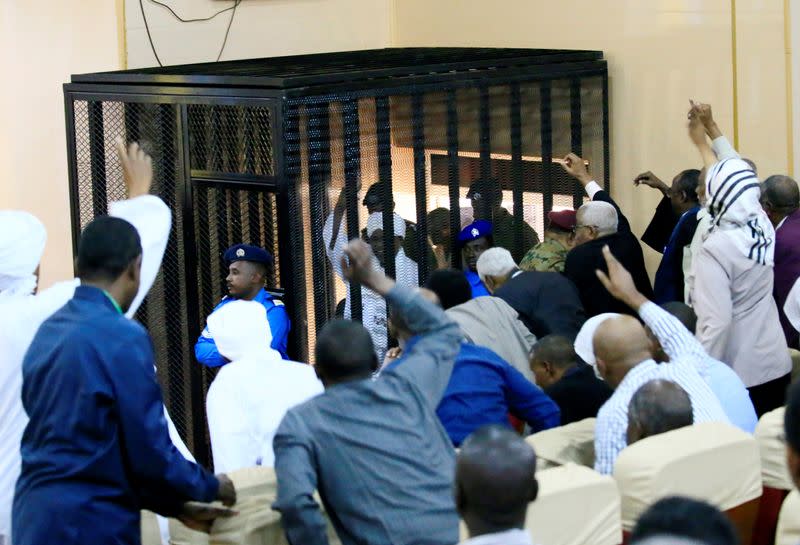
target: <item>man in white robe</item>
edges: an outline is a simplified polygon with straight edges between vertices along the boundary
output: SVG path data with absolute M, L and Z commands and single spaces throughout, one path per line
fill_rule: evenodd
M 46 240 L 46 232 L 42 223 L 28 213 L 16 211 L 2 211 L 0 215 L 0 348 L 0 412 L 3 416 L 0 420 L 0 543 L 11 544 L 11 509 L 15 484 L 20 472 L 20 441 L 28 419 L 21 402 L 22 361 L 35 334 L 43 322 L 72 298 L 80 280 L 74 279 L 60 282 L 45 291 L 35 295 L 39 264 Z M 124 219 L 134 225 L 139 233 L 143 251 L 140 289 L 126 316 L 132 318 L 152 285 L 159 270 L 171 228 L 171 212 L 161 199 L 149 194 L 152 181 L 152 161 L 134 142 L 127 151 L 121 141 L 117 145 L 129 199 L 110 204 L 110 215 Z M 180 452 L 193 461 L 188 450 L 181 440 L 165 409 L 165 414 L 173 441 Z
M 272 337 L 264 306 L 256 302 L 240 300 L 229 303 L 208 317 L 208 327 L 221 354 L 231 362 L 222 367 L 209 388 L 207 396 L 207 414 L 215 472 L 228 473 L 239 469 L 262 465 L 272 468 L 274 462 L 273 437 L 287 410 L 323 392 L 323 387 L 311 365 L 283 360 L 281 354 L 271 347 Z

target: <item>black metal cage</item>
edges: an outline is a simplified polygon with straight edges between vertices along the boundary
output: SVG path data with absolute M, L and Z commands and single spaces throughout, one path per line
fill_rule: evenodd
M 416 263 L 421 283 L 442 262 L 441 254 L 431 253 L 431 239 L 453 250 L 458 232 L 471 218 L 471 207 L 465 195 L 474 179 L 492 180 L 502 194 L 502 206 L 514 218 L 503 238 L 517 260 L 526 252 L 523 222 L 542 236 L 547 212 L 556 207 L 578 207 L 585 199 L 580 187 L 563 173 L 557 159 L 572 150 L 585 157 L 597 179 L 609 184 L 608 78 L 601 51 L 456 48 L 390 49 L 225 62 L 80 75 L 64 86 L 73 232 L 76 244 L 81 228 L 123 196 L 121 169 L 112 149 L 115 137 L 139 141 L 155 160 L 154 190 L 173 210 L 174 224 L 161 271 L 138 316 L 153 336 L 166 403 L 180 433 L 201 461 L 208 461 L 203 397 L 211 375 L 194 360 L 193 346 L 208 314 L 225 293 L 222 251 L 238 242 L 256 243 L 276 256 L 267 288 L 282 295 L 291 318 L 290 355 L 297 360 L 310 361 L 317 330 L 332 317 L 349 290 L 336 275 L 326 250 L 325 223 L 342 191 L 345 197 L 344 228 L 350 238 L 360 236 L 368 215 L 360 197 L 375 182 L 385 182 L 379 196 L 383 207 L 384 253 L 393 255 L 391 207 L 416 226 L 402 246 Z M 361 319 L 360 290 L 349 287 L 353 319 Z M 450 249 L 447 264 L 461 267 L 460 253 Z M 387 259 L 386 272 L 396 276 L 394 260 Z

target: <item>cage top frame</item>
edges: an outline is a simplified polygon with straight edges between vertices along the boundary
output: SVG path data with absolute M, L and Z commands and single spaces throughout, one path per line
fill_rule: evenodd
M 602 51 L 578 50 L 506 48 L 435 47 L 431 48 L 390 48 L 193 64 L 73 75 L 70 82 L 80 84 L 149 85 L 170 86 L 211 86 L 244 87 L 278 90 L 314 89 L 329 86 L 355 86 L 366 84 L 377 87 L 402 85 L 424 80 L 460 80 L 487 77 L 491 78 L 499 72 L 516 71 L 541 75 L 605 68 Z

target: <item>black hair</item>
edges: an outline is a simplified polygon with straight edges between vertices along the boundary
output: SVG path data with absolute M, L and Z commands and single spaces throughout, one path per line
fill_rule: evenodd
M 660 305 L 661 308 L 679 320 L 692 334 L 696 334 L 697 320 L 697 316 L 692 308 L 684 303 L 675 301 Z
M 550 334 L 538 340 L 531 349 L 531 356 L 539 360 L 546 361 L 561 369 L 566 369 L 572 367 L 579 361 L 572 342 L 567 338 L 563 336 L 555 334 Z
M 355 321 L 337 319 L 329 322 L 321 329 L 318 335 L 315 348 L 316 364 L 324 374 L 326 378 L 336 380 L 370 374 L 377 369 L 378 364 L 373 342 L 369 333 L 363 325 Z
M 789 387 L 787 393 L 784 420 L 784 432 L 786 441 L 791 448 L 800 454 L 800 382 L 796 382 Z
M 453 307 L 464 303 L 468 301 L 472 298 L 471 287 L 463 272 L 455 269 L 441 269 L 432 272 L 427 282 L 424 287 L 434 292 L 439 298 L 443 309 L 447 310 Z
M 88 224 L 81 234 L 78 246 L 77 268 L 78 276 L 83 280 L 95 280 L 114 281 L 121 275 L 142 252 L 140 237 L 134 226 L 122 219 L 109 216 L 99 216 Z
M 650 537 L 667 535 L 687 538 L 696 540 L 705 545 L 738 545 L 739 541 L 735 527 L 725 514 L 715 507 L 703 501 L 677 496 L 672 496 L 657 501 L 641 515 L 632 532 L 629 543 L 634 545 Z
M 762 185 L 762 199 L 766 200 L 776 211 L 789 214 L 800 207 L 800 190 L 794 179 L 784 175 L 772 175 L 765 179 Z
M 694 169 L 689 169 L 681 172 L 673 184 L 672 190 L 685 193 L 687 199 L 692 202 L 696 203 L 699 202 L 697 194 L 697 187 L 699 182 L 700 170 Z
M 693 411 L 690 397 L 682 387 L 671 381 L 659 379 L 654 379 L 644 384 L 634 393 L 629 404 L 628 418 L 639 427 L 642 439 L 684 427 L 693 425 Z

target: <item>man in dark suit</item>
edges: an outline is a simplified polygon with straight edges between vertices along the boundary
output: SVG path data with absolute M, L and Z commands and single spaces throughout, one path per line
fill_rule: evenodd
M 520 270 L 509 251 L 503 248 L 492 248 L 482 254 L 477 263 L 478 274 L 492 295 L 503 300 L 519 314 L 520 319 L 537 338 L 556 333 L 574 339 L 586 319 L 577 290 L 569 280 L 559 273 L 534 271 L 526 272 Z
M 563 336 L 551 335 L 539 340 L 532 350 L 530 358 L 530 367 L 535 376 L 537 385 L 543 388 L 545 392 L 561 409 L 561 424 L 563 425 L 589 418 L 596 417 L 600 408 L 612 394 L 611 388 L 603 381 L 597 378 L 592 367 L 580 361 L 574 350 L 572 342 Z
M 784 306 L 789 293 L 800 274 L 800 209 L 800 192 L 796 181 L 787 176 L 775 175 L 767 178 L 762 185 L 761 204 L 776 229 L 776 238 L 774 262 L 774 283 L 773 294 L 778 307 L 782 326 L 789 348 L 800 348 L 800 341 L 798 332 L 792 325 L 784 313 Z
M 608 245 L 611 251 L 631 274 L 638 290 L 649 298 L 653 297 L 652 287 L 645 267 L 642 249 L 636 236 L 632 233 L 629 222 L 607 192 L 602 189 L 589 174 L 583 159 L 572 153 L 567 156 L 562 164 L 566 172 L 576 178 L 583 186 L 592 201 L 585 204 L 578 210 L 575 231 L 575 246 L 567 255 L 564 273 L 577 287 L 587 317 L 609 312 L 633 315 L 632 311 L 615 299 L 605 290 L 595 274 L 595 270 L 607 271 L 601 248 Z

